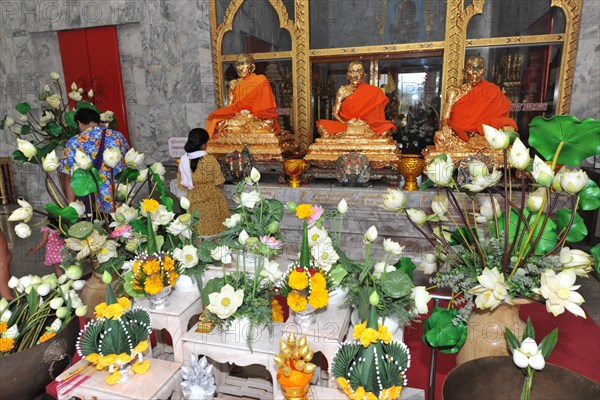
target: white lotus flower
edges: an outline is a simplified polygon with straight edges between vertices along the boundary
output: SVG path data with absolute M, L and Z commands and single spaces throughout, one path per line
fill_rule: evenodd
M 383 273 L 387 273 L 391 272 L 396 271 L 396 267 L 394 265 L 388 264 L 384 262 L 379 262 L 374 265 L 372 274 L 374 278 L 380 279 Z
M 505 132 L 484 124 L 483 125 L 485 139 L 489 142 L 491 148 L 496 150 L 505 149 L 507 148 L 510 142 L 510 136 Z
M 428 291 L 426 290 L 425 286 L 418 286 L 411 289 L 411 297 L 414 299 L 417 312 L 420 314 L 428 314 L 428 303 L 432 298 Z
M 477 222 L 481 223 L 495 219 L 494 218 L 494 214 L 498 218 L 501 214 L 501 210 L 499 202 L 494 197 L 493 202 L 494 206 L 492 209 L 492 201 L 488 198 L 484 198 L 481 203 L 480 212 L 481 213 L 477 215 L 482 217 L 482 220 L 477 220 Z
M 443 217 L 448 211 L 449 201 L 446 195 L 442 194 L 437 194 L 433 197 L 431 207 L 433 212 L 439 217 Z
M 493 309 L 500 305 L 502 301 L 512 304 L 507 292 L 508 287 L 504 282 L 504 275 L 500 273 L 496 267 L 492 268 L 494 269 L 484 268 L 481 275 L 476 278 L 480 284 L 467 291 L 470 293 L 477 295 L 475 302 L 476 306 L 480 309 Z
M 62 98 L 60 94 L 53 94 L 55 95 L 48 96 L 45 100 L 51 108 L 55 109 L 59 109 L 62 105 Z
M 328 233 L 325 229 L 321 229 L 319 228 L 315 225 L 312 226 L 312 227 L 308 229 L 308 241 L 309 247 L 312 247 L 319 243 L 323 242 L 329 237 Z
M 494 168 L 492 172 L 486 175 L 482 176 L 474 177 L 471 182 L 472 183 L 462 185 L 462 189 L 463 188 L 472 192 L 476 193 L 481 191 L 498 183 L 498 182 L 502 176 L 502 172 Z
M 121 150 L 117 147 L 111 147 L 113 148 L 106 149 L 104 152 L 103 162 L 106 166 L 110 168 L 114 168 L 119 165 L 120 165 L 122 157 Z
M 559 261 L 564 268 L 570 268 L 574 271 L 577 276 L 588 277 L 588 273 L 593 271 L 593 267 L 594 261 L 592 256 L 580 250 L 576 249 L 571 249 L 568 247 L 563 247 L 559 255 Z
M 19 121 L 23 122 L 27 122 L 28 120 L 28 118 L 26 114 L 21 114 L 19 113 L 18 117 Z
M 81 94 L 76 90 L 75 90 L 68 93 L 68 97 L 74 100 L 75 101 L 81 101 L 83 98 Z
M 181 208 L 187 211 L 188 210 L 189 210 L 191 204 L 188 198 L 184 196 L 183 195 L 180 199 L 180 204 Z
M 131 168 L 135 168 L 139 166 L 143 161 L 145 156 L 143 153 L 139 153 L 132 148 L 126 153 L 125 157 L 125 161 L 127 166 Z
M 248 233 L 244 230 L 242 230 L 239 235 L 238 237 L 238 241 L 241 245 L 245 245 L 249 237 Z
M 58 297 L 53 299 L 50 301 L 50 308 L 56 310 L 61 307 L 64 303 L 64 299 L 62 297 Z
M 393 241 L 389 238 L 385 238 L 383 242 L 383 246 L 385 251 L 390 254 L 398 256 L 402 254 L 404 247 L 405 246 L 399 246 L 401 245 L 397 242 Z
M 152 222 L 156 230 L 157 226 L 166 226 L 172 221 L 175 216 L 175 212 L 168 211 L 165 205 L 161 204 L 158 208 L 152 215 Z
M 17 202 L 21 207 L 13 211 L 9 217 L 7 221 L 14 222 L 22 221 L 24 222 L 28 222 L 31 220 L 33 213 L 33 208 L 29 202 L 18 198 Z
M 546 300 L 546 305 L 547 311 L 557 316 L 563 313 L 565 309 L 577 316 L 586 317 L 585 313 L 580 306 L 585 300 L 576 290 L 579 289 L 580 285 L 574 285 L 576 278 L 575 270 L 567 269 L 562 271 L 557 274 L 552 269 L 546 269 L 541 276 L 541 287 L 533 289 L 534 293 L 541 294 Z
M 79 200 L 77 200 L 70 203 L 69 202 L 69 206 L 75 209 L 79 217 L 83 216 L 85 213 L 85 205 Z
M 256 191 L 254 190 L 250 192 L 245 192 L 241 193 L 240 198 L 240 204 L 245 207 L 251 209 L 255 207 L 256 205 L 260 200 L 260 194 Z
M 20 139 L 17 138 L 17 144 L 18 150 L 22 152 L 25 157 L 29 160 L 37 154 L 37 149 L 33 144 L 28 141 Z
M 538 346 L 534 339 L 528 337 L 524 339 L 519 348 L 514 350 L 513 355 L 513 360 L 516 366 L 520 368 L 526 368 L 529 366 L 534 369 L 538 370 L 542 370 L 545 366 L 545 361 L 542 354 L 541 350 Z
M 427 253 L 423 258 L 421 263 L 418 265 L 418 269 L 429 275 L 435 273 L 437 270 L 437 259 L 434 253 Z
M 49 153 L 46 155 L 47 156 L 42 158 L 42 167 L 44 171 L 49 172 L 55 171 L 58 167 L 60 163 L 57 157 L 55 150 L 51 150 L 53 151 Z
M 161 178 L 165 176 L 164 175 L 166 172 L 166 170 L 162 163 L 158 162 L 155 162 L 150 168 L 150 170 L 154 173 L 160 175 Z
M 43 114 L 40 118 L 39 123 L 40 121 L 40 126 L 44 126 L 55 119 L 55 115 L 49 110 L 45 110 Z
M 18 237 L 24 239 L 30 236 L 31 234 L 31 230 L 29 226 L 25 223 L 21 222 L 14 227 L 15 232 Z
M 560 182 L 562 189 L 572 195 L 580 192 L 589 180 L 588 176 L 585 171 L 581 170 L 572 170 L 567 168 L 561 173 Z
M 90 157 L 85 153 L 81 151 L 77 149 L 76 148 L 75 161 L 79 169 L 80 168 L 86 170 L 91 168 L 92 166 L 92 161 Z
M 231 253 L 231 249 L 227 246 L 218 246 L 211 250 L 211 257 L 216 261 L 220 261 L 224 264 L 226 264 L 231 263 L 232 259 Z
M 467 164 L 467 168 L 471 177 L 481 177 L 486 176 L 489 174 L 489 170 L 487 166 L 484 162 L 480 160 L 474 159 Z
M 539 185 L 547 187 L 552 185 L 554 177 L 554 173 L 550 166 L 536 155 L 533 162 L 532 176 Z
M 345 199 L 341 199 L 339 203 L 338 204 L 337 209 L 340 214 L 344 214 L 346 213 L 348 209 L 348 205 Z
M 233 214 L 231 217 L 227 218 L 226 219 L 222 224 L 228 228 L 232 228 L 238 224 L 241 219 L 241 215 L 239 214 Z
M 370 227 L 364 235 L 363 239 L 363 243 L 367 244 L 371 244 L 372 243 L 377 239 L 378 233 L 376 228 L 374 225 Z
M 261 175 L 259 171 L 254 167 L 252 167 L 250 174 L 246 177 L 245 182 L 251 185 L 255 184 L 259 182 L 261 178 Z
M 387 189 L 388 193 L 385 195 L 383 195 L 384 202 L 384 206 L 383 206 L 386 210 L 394 212 L 398 212 L 402 211 L 405 207 L 407 202 L 407 198 L 402 191 L 395 189 Z
M 114 112 L 108 110 L 103 113 L 100 114 L 100 118 L 101 122 L 105 123 L 109 123 L 113 121 L 114 119 Z
M 139 170 L 140 173 L 136 179 L 136 182 L 142 183 L 142 182 L 146 181 L 146 180 L 148 176 L 148 172 L 149 168 L 144 168 L 146 169 Z
M 422 210 L 416 209 L 411 209 L 413 208 L 405 210 L 407 213 L 409 218 L 414 224 L 418 226 L 422 226 L 427 220 L 427 215 Z
M 209 304 L 207 308 L 210 312 L 218 316 L 220 319 L 224 319 L 228 318 L 236 312 L 238 308 L 242 305 L 244 297 L 244 293 L 242 289 L 235 290 L 231 285 L 228 284 L 223 287 L 219 293 L 209 293 Z
M 68 248 L 74 251 L 78 252 L 75 259 L 80 260 L 85 258 L 101 249 L 107 241 L 107 237 L 98 233 L 95 229 L 91 235 L 87 238 L 83 240 L 73 238 L 69 238 L 65 239 L 65 243 Z M 73 279 L 80 279 L 78 278 L 70 278 Z
M 138 211 L 136 208 L 128 206 L 127 204 L 122 204 L 121 206 L 117 207 L 116 211 L 110 214 L 114 221 L 110 225 L 110 227 L 113 227 L 121 225 L 127 224 L 134 219 L 138 217 Z
M 442 155 L 435 157 L 426 167 L 424 171 L 428 178 L 432 181 L 439 186 L 448 186 L 452 179 L 453 174 L 454 170 L 454 165 L 450 155 L 444 154 L 447 158 L 444 162 Z
M 56 318 L 52 323 L 49 328 L 46 329 L 50 332 L 57 332 L 61 329 L 62 325 L 62 321 L 60 319 Z
M 6 128 L 13 126 L 15 124 L 15 120 L 13 118 L 7 117 L 6 116 L 4 123 Z
M 181 221 L 179 217 L 177 219 L 170 224 L 167 228 L 167 232 L 175 236 L 182 235 L 186 238 L 189 238 L 191 233 L 188 225 L 182 222 Z
M 545 187 L 540 187 L 530 194 L 527 200 L 527 208 L 533 212 L 537 212 L 542 206 L 546 197 L 547 191 Z
M 331 238 L 327 238 L 319 243 L 313 246 L 310 251 L 313 258 L 319 267 L 320 266 L 326 273 L 330 270 L 333 264 L 334 264 L 339 260 L 339 256 L 335 250 L 332 242 Z
M 271 283 L 275 283 L 282 279 L 283 273 L 279 267 L 279 263 L 274 261 L 272 262 L 265 258 L 264 267 L 259 274 L 264 277 L 268 279 Z
M 75 315 L 79 317 L 84 317 L 87 313 L 87 309 L 88 309 L 87 305 L 78 305 L 75 309 Z
M 198 249 L 192 245 L 186 245 L 182 248 L 178 248 L 173 251 L 173 257 L 180 262 L 183 267 L 187 269 L 187 268 L 191 268 L 197 265 L 199 260 L 197 255 Z
M 9 279 L 8 283 L 8 287 L 11 289 L 15 289 L 19 284 L 19 280 L 17 277 L 13 276 Z M 0 312 L 2 308 L 0 306 Z
M 510 150 L 509 149 L 507 160 L 509 165 L 517 169 L 522 170 L 526 168 L 531 161 L 529 150 L 522 142 L 519 138 L 516 138 Z
M 2 334 L 2 337 L 10 339 L 14 339 L 18 337 L 20 333 L 18 329 L 18 327 L 16 323 L 15 323 Z
M 106 262 L 111 259 L 117 257 L 117 249 L 118 245 L 116 241 L 112 240 L 107 240 L 104 244 L 100 249 L 96 250 L 96 256 L 99 262 L 102 263 Z
M 60 79 L 60 75 L 56 72 L 55 71 L 51 71 L 50 74 L 51 79 L 55 80 L 59 80 Z

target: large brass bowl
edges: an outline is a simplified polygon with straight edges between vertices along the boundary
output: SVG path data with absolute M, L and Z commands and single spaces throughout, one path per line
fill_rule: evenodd
M 289 177 L 289 186 L 293 188 L 300 187 L 300 178 L 309 165 L 308 162 L 303 159 L 288 159 L 283 161 L 283 166 L 285 174 Z
M 425 163 L 423 156 L 419 154 L 402 154 L 400 159 L 398 163 L 398 168 L 401 174 L 405 178 L 405 183 L 402 189 L 409 191 L 413 191 L 418 190 L 417 177 L 421 176 Z

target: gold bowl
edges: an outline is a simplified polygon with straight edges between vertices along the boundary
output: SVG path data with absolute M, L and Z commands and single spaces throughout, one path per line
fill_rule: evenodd
M 422 155 L 418 154 L 402 154 L 398 166 L 400 173 L 405 179 L 405 183 L 402 189 L 409 191 L 413 191 L 418 190 L 418 186 L 416 178 L 420 176 L 423 170 L 425 165 L 425 161 Z
M 283 166 L 285 174 L 290 178 L 289 182 L 289 186 L 293 188 L 300 187 L 300 176 L 304 173 L 308 166 L 308 162 L 303 159 L 288 159 L 283 161 Z

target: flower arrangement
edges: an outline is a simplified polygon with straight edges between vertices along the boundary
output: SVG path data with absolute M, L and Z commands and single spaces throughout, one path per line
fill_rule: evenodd
M 238 204 L 236 208 L 232 209 L 232 215 L 223 222 L 227 229 L 220 234 L 219 243 L 235 250 L 265 256 L 276 255 L 283 246 L 280 225 L 283 215 L 283 204 L 278 200 L 265 198 L 261 193 L 259 183 L 261 176 L 258 170 L 252 168 L 250 175 L 236 185 L 233 197 Z M 249 191 L 245 190 L 256 185 L 256 189 Z
M 567 310 L 585 319 L 585 314 L 580 306 L 584 300 L 575 284 L 577 276 L 586 277 L 595 268 L 599 273 L 600 245 L 594 246 L 590 254 L 565 246 L 583 240 L 587 234 L 587 229 L 577 210 L 594 210 L 600 207 L 600 189 L 583 171 L 569 166 L 578 166 L 587 157 L 600 154 L 600 122 L 590 119 L 579 121 L 573 116 L 557 115 L 548 120 L 538 116 L 531 122 L 529 144 L 542 156 L 531 158 L 530 151 L 521 141 L 510 134 L 484 125 L 485 135 L 491 148 L 503 151 L 504 163 L 501 171 L 490 167 L 484 156 L 476 155 L 462 161 L 458 169 L 458 178 L 454 178 L 455 166 L 448 155 L 440 154 L 426 168 L 427 180 L 423 186 L 438 186 L 438 193 L 431 205 L 433 213 L 429 216 L 423 210 L 405 209 L 407 198 L 399 191 L 394 191 L 384 198 L 384 207 L 391 211 L 404 214 L 435 248 L 437 259 L 444 264 L 431 281 L 435 286 L 449 288 L 452 292 L 451 309 L 435 309 L 430 318 L 434 322 L 425 324 L 425 341 L 448 352 L 457 352 L 466 337 L 466 322 L 474 307 L 480 310 L 494 309 L 502 304 L 512 304 L 515 298 L 522 297 L 545 300 L 547 311 L 556 316 Z M 483 199 L 480 210 L 476 212 L 475 194 L 488 191 L 489 198 Z M 453 330 L 452 334 L 445 333 L 443 341 L 433 340 L 446 330 Z M 424 267 L 431 271 L 432 260 L 427 258 Z M 521 193 L 512 190 L 517 182 Z M 452 227 L 441 224 L 451 220 Z M 558 164 L 566 164 L 556 173 Z M 568 205 L 557 210 L 559 203 Z
M 311 363 L 314 353 L 309 347 L 305 335 L 298 340 L 292 332 L 286 339 L 280 339 L 280 352 L 274 356 L 274 362 L 278 365 L 277 380 L 282 387 L 284 394 L 301 388 L 302 393 L 294 392 L 296 398 L 306 394 L 313 375 L 313 371 L 316 369 L 316 365 Z
M 403 387 L 407 384 L 405 373 L 410 366 L 410 352 L 404 343 L 393 340 L 392 335 L 385 326 L 378 323 L 377 307 L 379 299 L 375 291 L 370 296 L 370 304 L 368 320 L 354 327 L 353 335 L 354 341 L 348 341 L 343 343 L 334 355 L 330 368 L 329 373 L 336 378 L 339 386 L 349 398 L 354 400 L 371 399 L 399 399 Z
M 139 307 L 131 308 L 131 301 L 124 297 L 116 298 L 111 285 L 107 285 L 107 301 L 96 306 L 95 311 L 96 319 L 87 323 L 81 331 L 77 343 L 77 350 L 80 356 L 84 357 L 99 370 L 108 370 L 105 381 L 109 386 L 128 379 L 130 373 L 126 367 L 131 367 L 131 371 L 138 374 L 144 374 L 150 368 L 150 361 L 143 361 L 143 353 L 147 350 L 149 337 L 151 330 L 151 317 L 147 311 Z
M 521 397 L 522 400 L 530 400 L 532 391 L 534 372 L 543 370 L 545 366 L 545 359 L 547 359 L 557 343 L 558 337 L 558 328 L 555 328 L 551 333 L 544 337 L 538 346 L 535 339 L 535 332 L 530 319 L 528 319 L 521 341 L 507 328 L 505 328 L 505 333 L 508 345 L 513 355 L 513 361 L 517 367 L 521 369 L 525 377 Z
M 134 259 L 132 269 L 126 278 L 127 285 L 126 288 L 127 292 L 134 297 L 143 297 L 149 295 L 155 295 L 167 288 L 172 288 L 178 279 L 179 275 L 175 260 L 168 253 L 156 253 L 152 255 L 142 255 Z M 129 281 L 131 284 L 131 289 L 129 289 Z M 131 276 L 131 281 L 128 280 Z
M 5 298 L 0 299 L 0 357 L 28 349 L 52 338 L 66 327 L 75 316 L 82 316 L 86 314 L 87 308 L 82 302 L 77 293 L 85 285 L 85 281 L 70 279 L 66 273 L 59 278 L 53 273 L 42 277 L 30 275 L 19 278 L 11 277 L 8 284 L 14 293 L 14 299 L 8 302 Z

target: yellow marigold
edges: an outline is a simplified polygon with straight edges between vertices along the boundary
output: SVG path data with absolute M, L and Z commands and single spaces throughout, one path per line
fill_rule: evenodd
M 326 288 L 326 280 L 324 276 L 319 272 L 317 272 L 310 278 L 311 286 L 312 290 L 325 290 Z
M 156 294 L 161 291 L 164 287 L 164 285 L 162 279 L 159 275 L 153 275 L 149 277 L 148 277 L 144 283 L 144 291 L 148 294 Z
M 98 319 L 103 317 L 106 309 L 107 308 L 107 304 L 105 302 L 98 304 L 95 308 L 95 315 Z
M 378 398 L 375 394 L 371 392 L 367 392 L 366 395 L 366 400 L 378 400 Z
M 364 400 L 365 395 L 366 397 L 366 392 L 363 386 L 359 386 L 354 393 L 354 395 L 353 399 L 358 400 Z
M 379 324 L 378 333 L 378 335 L 379 339 L 386 343 L 386 344 L 391 342 L 392 338 L 392 334 L 385 325 Z
M 296 216 L 301 219 L 305 219 L 311 216 L 313 212 L 312 206 L 309 204 L 301 204 L 297 206 L 296 211 Z
M 147 372 L 150 366 L 150 362 L 147 360 L 140 362 L 133 363 L 135 364 L 132 366 L 132 370 L 136 373 L 139 374 L 143 374 Z
M 159 207 L 159 203 L 156 200 L 152 199 L 145 199 L 141 201 L 141 207 L 143 211 L 152 213 L 157 211 Z
M 109 385 L 113 385 L 121 381 L 121 374 L 118 370 L 111 373 L 107 374 L 105 378 L 105 382 Z
M 360 324 L 354 326 L 353 337 L 355 339 L 359 339 L 366 328 L 366 321 Z
M 115 354 L 110 354 L 106 356 L 100 356 L 98 360 L 97 364 L 103 368 L 108 367 L 113 364 L 117 361 L 117 355 Z
M 168 278 L 169 286 L 174 286 L 176 283 L 179 276 L 179 274 L 173 272 L 173 273 L 168 274 Z
M 107 306 L 104 311 L 103 316 L 108 319 L 111 319 L 116 320 L 121 317 L 124 311 L 123 307 L 119 304 L 118 303 L 114 303 Z
M 8 328 L 7 323 L 8 322 L 0 322 L 0 334 L 1 334 L 7 331 Z
M 275 298 L 272 298 L 271 302 L 272 310 L 272 321 L 275 322 L 284 322 L 283 319 L 283 309 L 279 303 Z
M 297 270 L 293 270 L 289 275 L 288 281 L 289 285 L 292 289 L 299 290 L 305 290 L 308 286 L 308 277 L 305 271 L 299 273 Z
M 42 343 L 56 336 L 56 332 L 46 332 L 39 338 L 39 342 Z
M 324 307 L 327 306 L 328 302 L 328 291 L 326 290 L 312 290 L 309 297 L 309 304 L 313 306 L 315 309 L 319 309 Z
M 149 259 L 144 262 L 142 269 L 144 273 L 145 274 L 149 276 L 149 275 L 158 274 L 161 270 L 161 268 L 160 261 L 156 259 Z
M 302 294 L 297 291 L 293 291 L 288 295 L 287 299 L 287 303 L 288 305 L 293 311 L 298 312 L 302 311 L 306 309 L 307 301 L 306 297 Z
M 13 349 L 14 345 L 14 340 L 10 338 L 0 338 L 0 353 L 5 352 L 11 351 Z
M 128 363 L 132 359 L 131 355 L 130 355 L 126 353 L 122 353 L 117 356 L 118 361 L 119 361 L 124 364 Z
M 88 355 L 85 358 L 87 361 L 93 364 L 97 364 L 100 358 L 100 355 L 97 353 L 92 353 Z
M 390 388 L 386 390 L 388 390 L 387 394 L 387 398 L 392 399 L 397 399 L 399 398 L 401 394 L 402 388 L 401 386 L 393 386 Z
M 345 392 L 350 388 L 350 384 L 349 383 L 346 379 L 342 377 L 337 377 L 336 380 L 341 389 L 345 391 Z
M 117 299 L 119 305 L 125 310 L 130 309 L 131 307 L 131 302 L 128 298 L 124 297 L 121 297 Z
M 135 275 L 139 274 L 142 266 L 143 265 L 143 261 L 142 260 L 139 260 L 135 261 L 132 268 Z
M 164 258 L 163 262 L 163 266 L 164 270 L 168 271 L 172 271 L 175 270 L 175 263 L 174 259 L 169 256 L 170 255 L 165 255 Z
M 360 341 L 361 343 L 364 347 L 368 347 L 370 343 L 374 343 L 377 341 L 378 337 L 378 333 L 379 332 L 374 329 L 370 328 L 366 328 L 362 333 L 360 337 Z
M 134 348 L 135 351 L 139 353 L 143 353 L 147 350 L 148 346 L 148 340 L 144 340 L 144 341 L 139 342 Z

